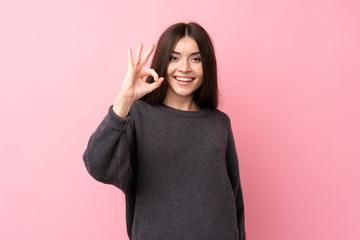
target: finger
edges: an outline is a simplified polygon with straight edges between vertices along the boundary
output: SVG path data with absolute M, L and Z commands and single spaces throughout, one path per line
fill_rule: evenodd
M 144 66 L 148 60 L 152 53 L 155 47 L 155 46 L 153 43 L 150 48 L 149 48 L 144 56 L 141 61 L 141 65 Z
M 136 59 L 136 65 L 139 65 L 141 60 L 141 52 L 143 48 L 143 44 L 140 44 L 137 50 Z
M 144 71 L 146 76 L 152 76 L 156 82 L 159 80 L 159 76 L 158 75 L 154 69 L 145 69 Z
M 160 82 L 160 84 L 164 81 L 164 77 L 160 77 L 158 81 L 159 84 Z
M 151 92 L 158 88 L 159 87 L 160 87 L 164 80 L 164 78 L 162 77 L 156 82 L 155 82 L 148 84 L 149 88 L 150 93 Z
M 132 52 L 131 48 L 128 48 L 128 65 L 129 67 L 134 65 L 133 64 Z

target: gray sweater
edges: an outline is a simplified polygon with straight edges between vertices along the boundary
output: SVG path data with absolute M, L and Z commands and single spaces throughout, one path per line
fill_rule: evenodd
M 122 118 L 116 115 L 110 107 L 107 115 L 90 138 L 88 145 L 83 157 L 88 172 L 97 180 L 101 182 L 114 185 L 123 191 L 126 197 L 126 218 L 128 235 L 131 240 L 230 240 L 245 239 L 244 215 L 244 206 L 239 174 L 238 161 L 229 118 L 226 114 L 218 110 L 202 109 L 198 111 L 182 111 L 163 105 L 151 105 L 138 99 L 132 106 L 128 118 Z

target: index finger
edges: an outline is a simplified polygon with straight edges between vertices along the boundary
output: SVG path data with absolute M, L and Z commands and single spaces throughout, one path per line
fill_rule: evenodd
M 159 76 L 158 75 L 154 69 L 145 69 L 144 71 L 146 76 L 152 76 L 155 82 L 157 82 L 159 80 Z
M 153 43 L 151 46 L 147 51 L 143 57 L 141 61 L 141 64 L 142 66 L 146 64 L 146 63 L 153 51 L 155 47 L 155 46 Z

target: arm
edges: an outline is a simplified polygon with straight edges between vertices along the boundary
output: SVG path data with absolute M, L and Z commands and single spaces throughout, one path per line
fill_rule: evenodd
M 95 132 L 91 136 L 86 150 L 83 157 L 87 170 L 95 179 L 104 183 L 113 184 L 125 192 L 129 187 L 133 177 L 132 161 L 132 157 L 134 149 L 134 122 L 132 114 L 129 112 L 134 102 L 160 86 L 164 79 L 163 77 L 159 78 L 157 73 L 152 69 L 143 69 L 154 48 L 153 44 L 142 58 L 141 53 L 143 47 L 142 43 L 138 48 L 135 59 L 133 59 L 131 49 L 128 49 L 128 71 L 118 95 L 115 100 L 114 105 L 110 108 L 108 113 Z M 143 79 L 147 76 L 151 76 L 155 79 L 153 83 L 148 83 Z
M 228 175 L 231 182 L 235 199 L 236 207 L 236 212 L 238 224 L 239 236 L 239 240 L 244 240 L 246 239 L 244 211 L 244 204 L 241 185 L 240 180 L 240 176 L 239 172 L 238 161 L 234 139 L 230 124 L 229 122 L 229 129 L 228 142 L 226 154 Z
M 126 118 L 123 118 L 116 115 L 111 106 L 108 113 L 96 130 L 90 137 L 87 148 L 84 153 L 83 158 L 86 168 L 92 177 L 101 182 L 109 184 L 113 184 L 125 192 L 129 187 L 133 176 L 133 172 L 131 164 L 135 138 L 134 133 L 134 126 L 131 114 Z

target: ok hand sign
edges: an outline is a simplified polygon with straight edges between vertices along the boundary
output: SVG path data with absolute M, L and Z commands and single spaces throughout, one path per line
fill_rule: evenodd
M 120 91 L 122 95 L 130 98 L 134 100 L 139 99 L 148 93 L 154 90 L 159 87 L 164 79 L 163 77 L 159 78 L 158 74 L 156 73 L 154 69 L 144 69 L 145 64 L 153 51 L 155 46 L 153 45 L 149 48 L 144 57 L 141 57 L 141 53 L 143 48 L 143 44 L 140 44 L 137 50 L 136 56 L 133 61 L 132 52 L 130 48 L 128 50 L 128 71 L 124 81 L 122 85 L 121 91 Z M 153 83 L 148 83 L 143 79 L 147 76 L 151 76 L 155 79 Z
M 123 117 L 127 116 L 129 110 L 131 106 L 134 101 L 141 98 L 148 93 L 152 92 L 154 90 L 159 87 L 164 80 L 164 77 L 159 77 L 154 69 L 144 69 L 145 64 L 153 51 L 155 47 L 154 45 L 151 46 L 143 57 L 141 57 L 141 53 L 143 48 L 143 44 L 140 44 L 137 50 L 135 59 L 133 59 L 132 52 L 130 48 L 128 50 L 128 71 L 124 80 L 120 91 L 115 101 L 113 108 L 116 114 Z M 147 76 L 152 76 L 155 81 L 152 83 L 147 83 L 144 78 Z

